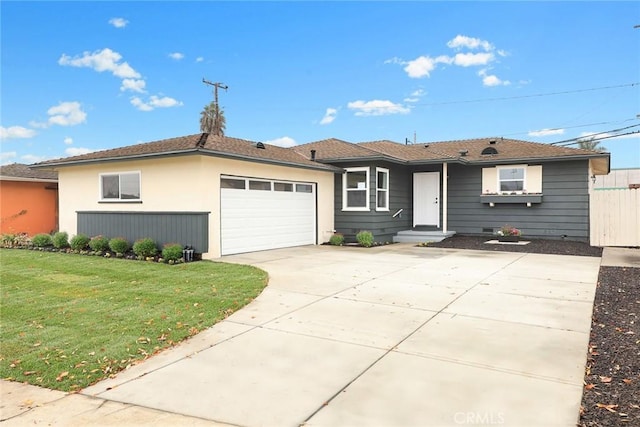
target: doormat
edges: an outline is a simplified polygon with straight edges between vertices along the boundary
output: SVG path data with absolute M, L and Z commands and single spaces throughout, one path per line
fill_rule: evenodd
M 500 241 L 496 239 L 494 240 L 490 240 L 483 243 L 488 244 L 508 245 L 526 245 L 530 243 L 530 241 L 507 242 L 500 242 Z

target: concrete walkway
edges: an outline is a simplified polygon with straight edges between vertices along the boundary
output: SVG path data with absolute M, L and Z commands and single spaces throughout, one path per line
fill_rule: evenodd
M 326 247 L 303 247 L 224 257 L 223 261 L 251 264 L 269 271 L 270 284 L 255 301 L 219 324 L 180 345 L 118 375 L 72 395 L 2 381 L 1 417 L 6 425 L 194 425 L 277 426 L 433 426 L 485 425 L 530 426 L 575 426 L 579 409 L 599 258 L 427 248 L 398 244 L 372 249 Z

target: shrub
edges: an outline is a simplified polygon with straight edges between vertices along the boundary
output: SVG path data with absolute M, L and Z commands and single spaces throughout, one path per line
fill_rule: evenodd
M 57 232 L 53 235 L 52 239 L 52 243 L 55 248 L 60 249 L 61 249 L 69 247 L 69 242 L 68 233 L 66 232 Z
M 21 248 L 30 246 L 31 240 L 27 234 L 23 233 L 15 234 L 8 233 L 0 236 L 0 247 L 5 248 Z
M 91 239 L 86 235 L 84 234 L 78 234 L 73 237 L 70 241 L 70 245 L 71 249 L 78 251 L 80 251 L 85 250 L 88 246 Z
M 120 237 L 116 237 L 111 239 L 108 244 L 110 249 L 117 254 L 123 254 L 127 252 L 129 250 L 130 246 L 129 242 L 124 238 Z
M 144 238 L 136 241 L 133 245 L 133 252 L 139 257 L 147 258 L 152 257 L 156 255 L 158 251 L 156 244 L 151 238 Z
M 330 244 L 336 246 L 340 246 L 344 244 L 344 239 L 345 241 L 343 234 L 339 233 L 335 233 L 330 237 L 329 242 Z
M 374 237 L 372 233 L 372 232 L 364 230 L 359 232 L 356 235 L 356 239 L 359 244 L 364 247 L 369 247 L 373 246 L 374 241 Z
M 176 261 L 182 258 L 183 254 L 183 249 L 182 245 L 175 243 L 168 243 L 170 244 L 165 244 L 162 250 L 162 257 L 167 261 Z
M 43 247 L 51 246 L 52 244 L 52 239 L 50 235 L 48 234 L 43 233 L 33 236 L 32 240 L 32 244 L 36 247 L 42 248 Z
M 93 251 L 100 252 L 105 252 L 109 250 L 109 239 L 101 235 L 99 235 L 91 238 L 89 242 L 89 246 Z

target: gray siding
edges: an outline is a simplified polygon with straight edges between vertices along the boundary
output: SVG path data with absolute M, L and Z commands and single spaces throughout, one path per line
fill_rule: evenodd
M 370 167 L 370 211 L 362 212 L 358 211 L 354 212 L 342 210 L 342 175 L 337 175 L 335 182 L 335 225 L 336 231 L 344 234 L 347 241 L 355 241 L 355 234 L 361 230 L 368 230 L 373 233 L 376 242 L 390 242 L 397 232 L 411 229 L 413 224 L 413 172 L 441 172 L 442 169 L 440 165 L 418 167 L 411 168 L 401 165 L 383 162 L 377 163 L 360 163 L 340 164 L 340 167 Z M 376 167 L 389 169 L 389 180 L 390 184 L 389 205 L 389 212 L 380 212 L 375 210 L 376 200 L 376 194 L 375 190 L 376 182 L 375 171 Z M 402 213 L 394 219 L 392 215 L 400 209 L 404 209 Z
M 98 211 L 79 211 L 77 215 L 77 232 L 90 236 L 103 235 L 110 238 L 117 237 L 124 237 L 132 243 L 141 238 L 151 238 L 161 247 L 167 243 L 177 243 L 192 246 L 197 253 L 208 252 L 209 245 L 208 238 L 208 212 L 120 212 Z
M 449 229 L 461 234 L 490 234 L 483 229 L 496 230 L 506 224 L 520 228 L 525 236 L 541 238 L 565 238 L 573 240 L 588 241 L 589 233 L 588 161 L 547 162 L 543 164 L 542 179 L 542 203 L 528 207 L 524 204 L 497 204 L 493 207 L 480 202 L 482 171 L 482 167 L 476 166 L 449 165 Z

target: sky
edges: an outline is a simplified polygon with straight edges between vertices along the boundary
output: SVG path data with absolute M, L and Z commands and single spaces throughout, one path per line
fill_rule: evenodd
M 61 2 L 1 1 L 0 6 L 0 163 L 29 163 L 198 133 L 200 112 L 213 100 L 213 87 L 203 83 L 203 79 L 229 87 L 218 91 L 219 103 L 226 117 L 226 136 L 286 146 L 333 138 L 354 142 L 381 140 L 417 143 L 486 137 L 504 137 L 544 143 L 569 142 L 596 134 L 611 155 L 611 168 L 640 168 L 640 27 L 640 2 L 362 2 L 242 2 L 98 2 Z

